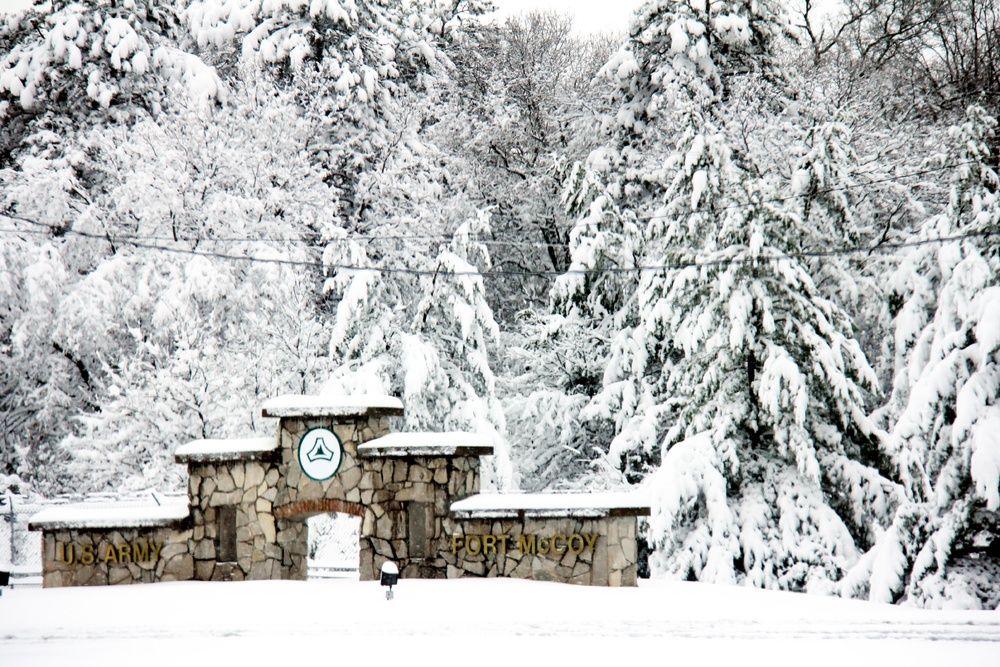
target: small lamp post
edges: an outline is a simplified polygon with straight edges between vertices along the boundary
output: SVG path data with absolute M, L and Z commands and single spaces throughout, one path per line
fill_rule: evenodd
M 392 589 L 392 587 L 398 583 L 399 571 L 397 566 L 392 561 L 386 561 L 381 568 L 381 585 L 389 587 L 386 593 L 386 600 L 392 600 L 394 596 Z

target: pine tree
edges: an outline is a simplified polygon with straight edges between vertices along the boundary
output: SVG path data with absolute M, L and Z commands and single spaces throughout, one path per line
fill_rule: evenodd
M 633 30 L 634 63 L 626 55 L 617 66 L 622 78 L 618 138 L 607 188 L 641 220 L 639 282 L 614 314 L 615 333 L 605 364 L 603 387 L 582 414 L 588 418 L 613 422 L 615 435 L 607 455 L 634 481 L 644 478 L 655 499 L 648 530 L 651 570 L 662 575 L 790 589 L 829 590 L 858 558 L 857 544 L 865 544 L 872 515 L 887 523 L 897 492 L 880 471 L 880 434 L 866 415 L 866 400 L 878 383 L 856 339 L 849 315 L 818 286 L 812 271 L 846 283 L 852 279 L 837 262 L 815 268 L 796 257 L 802 250 L 824 249 L 851 233 L 850 205 L 843 194 L 850 155 L 835 125 L 806 130 L 790 181 L 776 175 L 782 170 L 752 170 L 746 156 L 737 160 L 724 127 L 727 80 L 749 63 L 762 71 L 771 67 L 768 37 L 779 33 L 777 19 L 744 6 L 648 3 Z M 649 127 L 669 108 L 676 138 L 665 146 Z
M 57 0 L 14 16 L 0 26 L 0 122 L 0 166 L 5 166 L 36 128 L 71 136 L 76 128 L 95 122 L 119 122 L 127 124 L 160 112 L 171 87 L 179 84 L 198 95 L 213 100 L 225 97 L 224 86 L 213 68 L 178 46 L 182 36 L 176 3 L 147 0 L 112 2 Z
M 1000 594 L 981 564 L 959 555 L 970 548 L 987 547 L 999 537 L 989 516 L 1000 508 L 1000 405 L 997 400 L 1000 383 L 1000 232 L 999 178 L 990 166 L 988 145 L 997 123 L 979 107 L 970 107 L 965 123 L 951 130 L 950 145 L 941 162 L 954 169 L 948 206 L 942 213 L 927 220 L 919 238 L 925 242 L 906 258 L 894 283 L 896 303 L 902 304 L 896 315 L 897 372 L 889 410 L 898 414 L 887 447 L 894 473 L 906 491 L 907 502 L 846 582 L 844 592 L 886 602 L 903 599 L 912 604 L 938 606 L 952 602 L 976 607 L 984 603 L 995 607 Z
M 340 297 L 331 339 L 331 353 L 338 363 L 324 392 L 335 394 L 387 393 L 401 396 L 405 408 L 404 429 L 418 431 L 466 431 L 492 435 L 496 453 L 490 466 L 482 471 L 484 486 L 507 489 L 516 487 L 517 479 L 506 440 L 505 416 L 496 394 L 496 381 L 492 365 L 499 343 L 499 330 L 486 299 L 481 271 L 490 269 L 489 251 L 476 239 L 489 234 L 488 216 L 482 214 L 458 227 L 450 243 L 442 247 L 435 258 L 412 267 L 398 266 L 374 269 L 364 250 L 353 241 L 341 253 L 328 253 L 326 259 L 334 274 L 327 285 Z
M 690 266 L 669 269 L 640 283 L 640 324 L 618 344 L 619 349 L 636 351 L 621 374 L 624 383 L 641 383 L 647 402 L 612 444 L 612 455 L 639 448 L 652 454 L 658 424 L 673 422 L 663 438 L 663 460 L 653 482 L 670 517 L 652 521 L 650 537 L 658 547 L 653 569 L 676 576 L 713 580 L 745 579 L 754 585 L 795 589 L 827 586 L 841 577 L 857 555 L 849 525 L 862 532 L 873 507 L 887 512 L 891 502 L 877 468 L 878 435 L 865 413 L 865 391 L 877 391 L 877 381 L 854 337 L 849 315 L 821 294 L 805 265 L 790 256 L 803 247 L 817 247 L 823 236 L 787 207 L 772 203 L 781 192 L 726 168 L 715 170 L 726 178 L 695 177 L 703 143 L 695 141 L 696 154 L 678 155 L 675 161 L 691 186 L 681 189 L 680 203 L 665 207 L 674 215 L 649 223 L 667 247 L 685 246 L 685 236 L 705 225 L 705 239 L 689 258 Z M 724 480 L 729 513 L 720 506 L 706 517 L 698 512 L 698 497 L 670 480 L 681 472 L 671 469 L 696 446 L 715 474 L 704 477 Z M 702 178 L 730 196 L 713 213 L 713 190 L 701 187 Z M 716 134 L 705 146 L 715 145 L 716 165 L 726 165 L 724 141 Z
M 570 212 L 579 218 L 570 235 L 571 267 L 567 274 L 558 278 L 552 290 L 553 336 L 573 337 L 592 351 L 587 375 L 604 385 L 602 397 L 584 412 L 585 418 L 613 420 L 615 439 L 611 447 L 616 457 L 638 448 L 654 459 L 658 448 L 657 417 L 646 412 L 653 402 L 646 379 L 628 380 L 619 369 L 642 364 L 645 352 L 624 341 L 639 324 L 637 311 L 648 306 L 641 295 L 661 288 L 662 276 L 654 272 L 636 274 L 638 264 L 667 265 L 691 257 L 684 252 L 697 245 L 714 222 L 715 209 L 733 204 L 726 186 L 737 170 L 723 135 L 714 125 L 724 91 L 723 78 L 733 76 L 733 59 L 767 59 L 773 19 L 767 4 L 650 1 L 637 10 L 629 41 L 602 70 L 613 82 L 612 102 L 617 109 L 604 122 L 608 145 L 593 151 L 585 163 L 574 167 L 563 198 Z M 692 207 L 697 211 L 684 223 L 689 229 L 663 228 L 678 207 Z M 645 464 L 640 461 L 627 473 L 641 475 Z M 595 332 L 596 344 L 588 340 L 588 332 Z
M 723 80 L 741 69 L 735 62 L 770 63 L 769 51 L 779 25 L 775 11 L 768 3 L 717 2 L 650 0 L 637 11 L 628 43 L 603 67 L 602 74 L 611 80 L 613 113 L 603 120 L 608 142 L 572 168 L 565 183 L 563 199 L 569 214 L 578 218 L 570 233 L 571 267 L 552 289 L 552 309 L 563 319 L 569 336 L 575 327 L 601 332 L 596 338 L 610 340 L 616 331 L 634 326 L 636 276 L 630 271 L 645 254 L 642 220 L 659 215 L 662 202 L 680 197 L 676 190 L 682 187 L 667 164 L 679 141 L 694 141 L 705 122 L 712 123 L 724 91 Z M 697 189 L 719 186 L 705 170 L 692 170 L 686 175 Z M 603 367 L 609 350 L 606 345 L 599 345 L 592 356 Z M 554 328 L 564 327 L 558 320 Z
M 744 0 L 649 0 L 638 9 L 632 26 L 629 50 L 634 60 L 631 65 L 619 64 L 619 73 L 624 68 L 628 85 L 622 87 L 626 124 L 643 123 L 657 103 L 658 94 L 673 81 L 688 87 L 691 94 L 702 94 L 707 90 L 718 96 L 724 95 L 724 78 L 742 71 L 773 69 L 773 44 L 784 28 L 784 18 L 779 7 L 769 2 L 748 2 Z

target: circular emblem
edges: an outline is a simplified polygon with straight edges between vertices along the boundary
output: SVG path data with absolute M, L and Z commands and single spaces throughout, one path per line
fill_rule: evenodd
M 339 469 L 343 456 L 343 446 L 337 435 L 328 428 L 315 428 L 308 431 L 300 441 L 298 449 L 298 460 L 303 471 L 310 478 L 317 481 L 324 481 L 334 476 Z

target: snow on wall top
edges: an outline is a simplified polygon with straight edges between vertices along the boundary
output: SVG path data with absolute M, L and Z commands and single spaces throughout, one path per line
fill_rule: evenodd
M 175 452 L 175 461 L 179 463 L 224 461 L 256 460 L 263 458 L 278 449 L 278 441 L 275 436 L 233 439 L 206 439 L 193 441 L 177 448 Z
M 398 398 L 382 395 L 363 394 L 365 395 L 339 396 L 292 395 L 282 395 L 266 401 L 262 407 L 262 416 L 279 418 L 284 417 L 319 417 L 324 416 L 347 417 L 357 417 L 382 415 L 391 416 L 401 416 L 403 412 L 403 404 Z
M 159 502 L 146 500 L 107 502 L 82 502 L 50 507 L 32 516 L 29 522 L 29 530 L 124 528 L 149 527 L 167 527 L 177 525 L 188 517 L 189 513 L 188 501 L 186 497 L 167 498 L 160 497 Z
M 491 436 L 465 432 L 396 432 L 374 439 L 358 446 L 358 455 L 373 457 L 440 456 L 487 456 L 495 453 Z
M 567 517 L 596 518 L 611 516 L 649 516 L 650 504 L 644 493 L 632 492 L 577 493 L 520 493 L 478 494 L 451 504 L 451 513 L 457 518 Z

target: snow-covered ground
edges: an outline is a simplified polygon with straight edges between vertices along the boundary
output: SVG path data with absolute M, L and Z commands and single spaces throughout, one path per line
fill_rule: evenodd
M 54 589 L 23 588 L 5 592 L 0 599 L 0 666 L 9 667 L 64 665 L 75 667 L 126 663 L 149 667 L 157 665 L 294 664 L 304 658 L 334 665 L 346 658 L 357 664 L 379 665 L 404 658 L 407 665 L 556 664 L 618 665 L 645 664 L 847 666 L 884 665 L 1000 665 L 1000 612 L 927 611 L 831 598 L 692 583 L 642 581 L 638 589 L 604 589 L 514 580 L 401 580 L 394 600 L 387 601 L 378 583 L 337 580 L 300 582 L 170 583 L 125 587 Z

